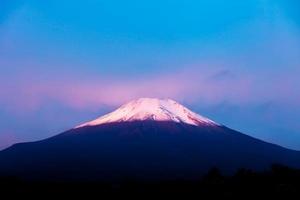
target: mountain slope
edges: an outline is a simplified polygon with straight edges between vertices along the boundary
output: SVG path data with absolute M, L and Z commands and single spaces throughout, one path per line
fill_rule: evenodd
M 267 169 L 271 164 L 276 163 L 298 168 L 300 167 L 300 153 L 258 140 L 223 126 L 189 111 L 181 112 L 180 109 L 186 110 L 186 108 L 178 104 L 175 111 L 167 106 L 157 112 L 157 108 L 161 108 L 161 100 L 150 100 L 151 104 L 156 101 L 155 107 L 148 105 L 149 99 L 142 99 L 121 108 L 116 113 L 128 108 L 139 111 L 121 112 L 121 115 L 110 114 L 94 121 L 89 122 L 51 138 L 37 142 L 18 144 L 0 152 L 0 175 L 12 175 L 30 179 L 74 180 L 102 180 L 109 181 L 129 179 L 196 179 L 212 167 L 218 167 L 225 172 L 230 173 L 242 167 L 257 170 Z M 190 115 L 194 117 L 192 121 L 184 121 L 185 117 Z M 118 115 L 121 118 L 113 118 Z M 187 122 L 198 122 L 192 124 Z M 177 113 L 184 113 L 183 116 Z M 107 119 L 112 120 L 107 123 Z

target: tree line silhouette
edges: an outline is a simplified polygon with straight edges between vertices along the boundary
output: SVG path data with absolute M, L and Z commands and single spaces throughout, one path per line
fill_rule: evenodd
M 126 196 L 142 198 L 163 196 L 170 197 L 181 197 L 185 198 L 190 197 L 226 197 L 249 198 L 268 197 L 284 198 L 298 196 L 300 189 L 300 170 L 280 165 L 273 165 L 268 171 L 258 172 L 246 169 L 239 169 L 235 174 L 228 176 L 222 174 L 217 168 L 213 168 L 205 175 L 197 180 L 190 181 L 186 180 L 160 181 L 155 182 L 145 181 L 147 182 L 139 181 L 129 180 L 118 183 L 86 182 L 56 182 L 34 181 L 28 181 L 22 180 L 16 177 L 0 177 L 0 192 L 1 197 L 12 197 L 16 196 L 20 197 L 24 197 L 28 195 L 32 196 L 43 197 L 57 196 L 62 197 L 86 197 L 120 196 L 124 197 Z

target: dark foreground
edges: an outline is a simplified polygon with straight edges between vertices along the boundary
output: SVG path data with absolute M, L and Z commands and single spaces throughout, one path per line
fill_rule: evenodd
M 0 187 L 1 197 L 35 197 L 39 198 L 56 197 L 81 197 L 85 199 L 107 197 L 122 197 L 143 198 L 170 197 L 192 198 L 211 197 L 235 197 L 237 198 L 274 197 L 280 198 L 295 197 L 299 196 L 300 186 L 300 171 L 277 165 L 273 165 L 273 167 L 268 171 L 258 173 L 243 169 L 239 170 L 234 176 L 224 176 L 216 169 L 212 169 L 208 174 L 197 181 L 185 181 L 179 180 L 175 181 L 155 182 L 125 181 L 121 183 L 110 184 L 97 182 L 72 183 L 68 182 L 44 182 L 24 181 L 11 177 L 2 177 L 0 180 Z

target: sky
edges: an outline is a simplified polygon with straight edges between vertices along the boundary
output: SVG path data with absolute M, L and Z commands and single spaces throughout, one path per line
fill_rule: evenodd
M 130 100 L 141 97 L 170 98 L 180 102 L 194 111 L 227 126 L 257 138 L 289 148 L 300 150 L 300 0 L 160 0 L 84 0 L 52 0 L 48 1 L 30 0 L 0 0 L 0 150 L 15 143 L 39 140 L 52 136 L 107 113 Z

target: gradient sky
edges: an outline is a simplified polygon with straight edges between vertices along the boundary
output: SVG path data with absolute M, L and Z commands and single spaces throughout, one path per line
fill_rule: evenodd
M 216 121 L 255 137 L 290 148 L 300 150 L 300 0 L 171 0 L 87 0 L 83 1 L 75 0 L 0 0 L 0 148 L 4 148 L 16 142 L 31 141 L 49 137 L 99 116 L 134 98 L 145 97 L 172 98 L 195 111 Z

